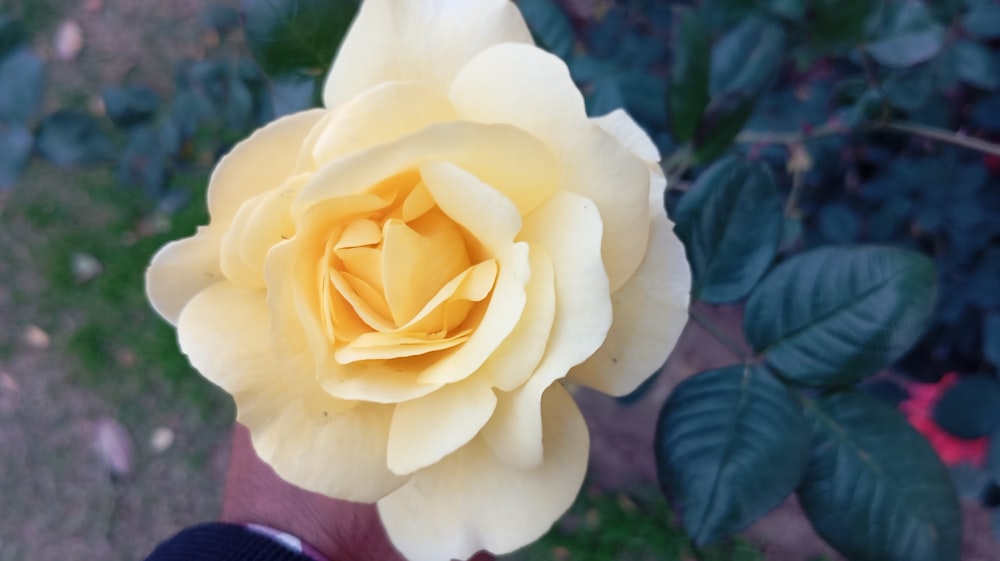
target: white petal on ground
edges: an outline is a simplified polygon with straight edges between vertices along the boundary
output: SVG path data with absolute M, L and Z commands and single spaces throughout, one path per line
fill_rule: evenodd
M 570 372 L 570 379 L 608 394 L 618 396 L 628 394 L 661 367 L 674 347 L 686 323 L 691 283 L 691 275 L 683 246 L 672 230 L 672 226 L 661 207 L 655 208 L 648 253 L 639 268 L 629 281 L 611 296 L 614 309 L 614 320 L 605 343 L 593 356 Z
M 363 2 L 360 11 L 341 45 L 325 85 L 324 102 L 327 108 L 337 107 L 370 88 L 383 82 L 404 80 L 421 82 L 442 93 L 446 92 L 456 73 L 473 56 L 491 45 L 510 42 L 532 43 L 531 35 L 520 13 L 513 3 L 503 0 L 368 0 Z
M 284 479 L 302 488 L 337 498 L 361 502 L 374 502 L 406 481 L 391 473 L 386 466 L 386 449 L 392 406 L 348 402 L 330 397 L 318 386 L 307 353 L 279 358 L 271 341 L 265 292 L 243 289 L 221 281 L 199 293 L 182 312 L 178 326 L 180 346 L 195 367 L 207 378 L 234 396 L 238 410 L 238 420 L 249 428 L 257 454 Z
M 604 223 L 603 256 L 612 290 L 621 286 L 638 266 L 645 251 L 648 235 L 647 225 L 637 222 L 645 218 L 650 176 L 648 165 L 597 124 L 587 119 L 582 96 L 573 82 L 565 63 L 549 53 L 523 45 L 506 44 L 492 47 L 472 59 L 456 79 L 449 96 L 461 118 L 488 123 L 510 123 L 542 140 L 559 155 L 563 169 L 562 188 L 583 195 L 596 203 Z
M 586 469 L 589 442 L 586 425 L 576 405 L 564 388 L 557 384 L 546 393 L 543 400 L 544 420 L 544 460 L 535 469 L 523 470 L 509 466 L 497 459 L 482 439 L 477 439 L 444 460 L 415 474 L 409 483 L 378 502 L 379 513 L 394 545 L 411 561 L 441 561 L 447 559 L 465 559 L 483 548 L 497 554 L 508 553 L 541 537 L 571 505 L 581 486 Z
M 194 296 L 223 278 L 220 266 L 220 251 L 222 232 L 219 228 L 201 227 L 195 236 L 170 243 L 160 249 L 154 257 L 146 273 L 146 287 L 147 295 L 153 307 L 162 317 L 173 325 L 177 324 L 181 311 Z

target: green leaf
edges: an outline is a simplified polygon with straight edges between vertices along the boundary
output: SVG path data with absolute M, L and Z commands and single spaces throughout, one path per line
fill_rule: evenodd
M 107 161 L 113 157 L 114 149 L 107 135 L 102 129 L 99 120 L 88 114 L 71 110 L 60 110 L 43 119 L 39 126 L 37 134 L 37 147 L 40 154 L 54 164 L 63 167 Z
M 965 439 L 976 439 L 990 434 L 1000 426 L 1000 382 L 988 375 L 976 375 L 963 377 L 943 394 L 933 409 L 933 419 L 943 429 L 954 436 Z
M 805 15 L 806 7 L 806 0 L 766 0 L 764 3 L 765 7 L 772 13 L 787 20 L 798 22 L 802 21 Z
M 812 386 L 833 386 L 853 383 L 875 372 L 903 354 L 918 340 L 933 319 L 936 297 L 936 272 L 933 262 L 922 254 L 894 248 L 851 246 L 822 248 L 798 255 L 776 267 L 749 296 L 744 319 L 744 331 L 750 345 L 787 378 Z
M 760 162 L 747 162 L 733 155 L 718 162 L 702 173 L 690 191 L 682 197 L 676 212 L 677 232 L 684 243 L 691 261 L 695 280 L 693 296 L 712 303 L 732 302 L 744 297 L 762 277 L 774 259 L 781 234 L 782 222 L 781 201 L 768 168 Z
M 896 72 L 889 76 L 882 84 L 882 88 L 889 103 L 896 108 L 906 111 L 914 111 L 922 107 L 929 100 L 934 88 L 934 77 L 930 69 L 925 66 L 919 66 L 911 69 Z
M 997 61 L 992 52 L 981 44 L 970 41 L 957 41 L 951 48 L 955 54 L 957 72 L 960 79 L 969 84 L 987 90 L 994 90 L 1000 83 L 1000 72 L 997 67 Z
M 907 32 L 875 41 L 868 44 L 865 49 L 872 58 L 882 65 L 892 68 L 907 68 L 934 58 L 944 48 L 945 36 L 945 29 L 937 24 L 933 24 L 925 29 Z
M 695 151 L 695 158 L 698 163 L 708 163 L 722 154 L 730 145 L 746 124 L 754 110 L 754 98 L 746 93 L 736 92 L 712 99 L 704 113 L 692 141 Z
M 984 317 L 982 351 L 983 356 L 991 363 L 995 366 L 1000 366 L 1000 313 L 992 313 Z
M 1000 38 L 1000 4 L 993 2 L 982 2 L 976 4 L 966 13 L 961 17 L 960 22 L 962 28 L 971 36 L 979 39 L 990 40 Z
M 341 41 L 346 33 L 358 9 L 358 0 L 245 0 L 246 28 L 245 33 L 247 41 L 257 61 L 266 72 L 273 74 L 305 70 L 320 73 L 326 72 L 333 60 Z
M 0 16 L 0 58 L 4 57 L 15 48 L 26 45 L 28 39 L 28 35 L 22 24 L 19 22 Z
M 810 4 L 810 16 L 807 20 L 807 37 L 813 42 L 829 51 L 838 53 L 851 47 L 862 39 L 864 32 L 864 24 L 869 15 L 880 3 L 870 0 L 813 0 Z
M 798 404 L 789 391 L 761 366 L 734 366 L 700 373 L 682 382 L 672 393 L 661 412 L 658 422 L 655 449 L 660 481 L 665 493 L 674 498 L 682 513 L 685 530 L 698 546 L 720 540 L 746 527 L 784 501 L 800 482 L 808 458 L 809 444 L 808 426 Z
M 36 115 L 42 102 L 44 80 L 42 63 L 32 51 L 25 46 L 7 53 L 0 61 L 0 121 L 28 125 Z
M 777 75 L 784 57 L 785 35 L 783 28 L 779 24 L 760 18 L 754 17 L 746 20 L 724 36 L 713 48 L 711 55 L 710 92 L 713 99 L 733 93 L 741 93 L 750 97 L 756 97 L 768 87 Z
M 812 450 L 808 470 L 798 492 L 802 506 L 817 532 L 844 556 L 853 561 L 958 561 L 961 541 L 961 512 L 949 474 L 929 444 L 894 410 L 872 398 L 855 392 L 845 392 L 828 396 L 806 405 L 806 413 L 812 423 Z
M 22 126 L 7 126 L 0 123 L 0 192 L 13 187 L 18 177 L 30 158 L 34 144 L 34 140 L 30 132 Z
M 672 62 L 670 69 L 670 83 L 668 95 L 668 109 L 670 125 L 675 138 L 679 142 L 686 142 L 694 136 L 699 122 L 709 102 L 710 38 L 698 15 L 690 8 L 677 8 L 674 15 L 671 43 Z
M 573 53 L 575 39 L 572 23 L 561 7 L 551 0 L 521 0 L 517 4 L 537 43 L 542 47 L 565 60 L 569 59 Z
M 127 128 L 147 122 L 154 117 L 159 107 L 160 101 L 156 93 L 148 88 L 140 86 L 127 86 L 123 87 L 107 87 L 101 92 L 106 115 L 120 128 Z

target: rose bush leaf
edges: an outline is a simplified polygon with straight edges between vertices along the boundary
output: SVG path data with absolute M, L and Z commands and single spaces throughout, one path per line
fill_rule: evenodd
M 965 439 L 974 439 L 987 436 L 1000 426 L 1000 381 L 989 375 L 977 375 L 964 377 L 944 393 L 934 407 L 933 419 L 944 430 L 957 437 Z
M 535 39 L 538 44 L 564 60 L 569 59 L 573 53 L 575 39 L 572 24 L 563 10 L 553 0 L 520 0 L 518 6 Z
M 713 47 L 711 52 L 710 93 L 713 98 L 735 92 L 744 92 L 751 95 L 760 94 L 775 79 L 783 60 L 785 41 L 785 32 L 779 24 L 762 18 L 755 17 L 746 20 L 721 38 Z
M 0 121 L 25 125 L 29 125 L 38 112 L 43 98 L 44 69 L 41 61 L 26 45 L 12 50 L 0 58 Z
M 319 73 L 324 72 L 329 66 L 358 9 L 358 0 L 244 0 L 246 38 L 255 58 L 264 70 L 270 74 L 279 74 L 306 69 Z
M 864 394 L 844 391 L 807 403 L 806 412 L 812 427 L 812 447 L 808 469 L 798 491 L 802 506 L 815 529 L 831 545 L 852 561 L 958 561 L 961 541 L 961 512 L 949 473 L 928 443 L 896 411 Z
M 853 383 L 873 373 L 901 355 L 916 342 L 933 320 L 936 298 L 936 273 L 934 263 L 922 254 L 893 248 L 855 246 L 851 247 L 826 247 L 795 256 L 775 268 L 750 295 L 744 319 L 744 331 L 750 345 L 783 375 L 800 383 L 818 386 L 833 386 Z
M 713 303 L 732 302 L 744 297 L 762 277 L 774 259 L 780 238 L 782 225 L 781 203 L 769 170 L 760 162 L 748 162 L 734 156 L 717 162 L 699 177 L 692 189 L 682 198 L 676 211 L 677 232 L 687 248 L 695 279 L 693 294 L 697 298 Z
M 675 138 L 679 142 L 690 140 L 695 133 L 699 121 L 709 101 L 709 78 L 711 49 L 708 31 L 693 10 L 686 8 L 677 8 L 673 21 L 671 45 L 672 60 L 670 70 L 670 83 L 667 102 L 671 128 Z
M 733 92 L 711 100 L 703 115 L 693 139 L 696 159 L 699 163 L 707 164 L 722 155 L 742 129 L 754 111 L 756 98 L 744 92 Z
M 100 121 L 88 114 L 71 110 L 60 110 L 43 119 L 38 128 L 37 135 L 37 149 L 41 155 L 57 166 L 69 166 L 94 163 L 110 160 L 114 154 L 114 148 L 109 137 L 101 127 Z
M 799 483 L 807 462 L 809 446 L 808 426 L 798 404 L 788 390 L 762 366 L 734 366 L 700 373 L 682 382 L 673 392 L 661 412 L 658 423 L 655 449 L 660 481 L 664 492 L 680 506 L 686 531 L 698 545 L 712 543 L 739 531 L 784 501 Z
M 959 78 L 969 84 L 987 90 L 994 90 L 1000 82 L 1000 71 L 997 66 L 997 61 L 993 53 L 983 45 L 972 41 L 957 41 L 951 48 L 956 58 L 956 67 Z
M 0 191 L 11 189 L 30 158 L 34 144 L 34 139 L 32 135 L 26 128 L 19 126 L 10 126 L 0 125 Z
M 970 35 L 979 39 L 990 40 L 1000 38 L 1000 5 L 992 2 L 977 2 L 960 19 L 961 27 Z

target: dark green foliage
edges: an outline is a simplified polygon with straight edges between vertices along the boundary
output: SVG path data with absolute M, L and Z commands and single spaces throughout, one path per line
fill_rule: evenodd
M 27 125 L 32 123 L 41 105 L 43 86 L 43 65 L 37 57 L 26 45 L 10 48 L 5 54 L 0 54 L 0 121 L 14 124 Z
M 895 412 L 872 398 L 854 392 L 842 392 L 807 403 L 806 412 L 812 424 L 812 450 L 808 470 L 798 492 L 802 506 L 819 534 L 852 561 L 958 561 L 961 541 L 961 513 L 949 474 L 927 442 Z
M 662 410 L 658 424 L 655 446 L 662 487 L 680 508 L 685 529 L 698 546 L 716 542 L 741 530 L 785 500 L 798 484 L 804 472 L 809 448 L 809 432 L 799 405 L 790 392 L 763 367 L 735 366 L 701 373 L 682 382 L 673 392 Z
M 814 250 L 794 257 L 775 268 L 752 293 L 747 303 L 744 324 L 747 339 L 756 351 L 785 377 L 801 383 L 818 386 L 836 386 L 855 382 L 873 373 L 908 350 L 924 332 L 932 320 L 936 297 L 935 268 L 929 259 L 915 252 L 879 247 L 831 247 Z
M 140 123 L 148 121 L 154 117 L 161 104 L 158 95 L 148 88 L 140 86 L 128 86 L 126 87 L 108 87 L 103 90 L 102 97 L 106 115 L 118 127 L 127 128 Z
M 70 110 L 60 110 L 44 118 L 38 128 L 37 148 L 40 154 L 51 162 L 59 166 L 70 166 L 103 162 L 111 160 L 114 155 L 114 147 L 98 119 L 86 113 Z
M 324 74 L 333 60 L 339 45 L 358 9 L 358 0 L 244 0 L 246 22 L 245 32 L 247 41 L 257 61 L 266 72 L 276 75 L 308 69 L 315 74 Z
M 674 24 L 671 35 L 671 58 L 670 81 L 668 93 L 668 110 L 672 132 L 676 140 L 683 142 L 692 138 L 703 113 L 709 102 L 709 81 L 711 46 L 708 32 L 695 12 L 690 9 L 679 7 L 674 16 Z
M 761 164 L 747 162 L 735 157 L 729 157 L 716 163 L 700 176 L 698 181 L 681 201 L 675 214 L 678 234 L 685 243 L 695 278 L 693 293 L 696 297 L 712 303 L 733 302 L 747 295 L 771 264 L 776 253 L 782 226 L 781 205 L 769 170 Z
M 33 148 L 34 139 L 30 132 L 23 127 L 15 125 L 6 125 L 0 124 L 0 192 L 13 187 L 16 180 L 30 158 Z
M 1000 426 L 1000 392 L 1000 381 L 990 375 L 966 376 L 943 394 L 933 410 L 933 417 L 936 423 L 954 436 L 965 439 L 974 439 L 989 435 Z
M 572 55 L 575 39 L 573 27 L 568 17 L 558 5 L 551 0 L 520 0 L 518 6 L 537 43 L 542 47 L 563 59 L 567 59 Z

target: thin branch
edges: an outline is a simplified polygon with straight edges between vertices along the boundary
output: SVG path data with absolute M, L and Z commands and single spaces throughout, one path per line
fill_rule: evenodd
M 747 363 L 750 358 L 735 341 L 734 341 L 709 319 L 700 312 L 693 308 L 689 308 L 689 316 L 697 323 L 708 332 L 733 355 L 743 363 Z
M 895 121 L 875 124 L 874 128 L 910 134 L 967 148 L 989 154 L 1000 156 L 1000 145 L 980 139 L 967 136 L 960 132 L 955 132 L 919 124 Z

